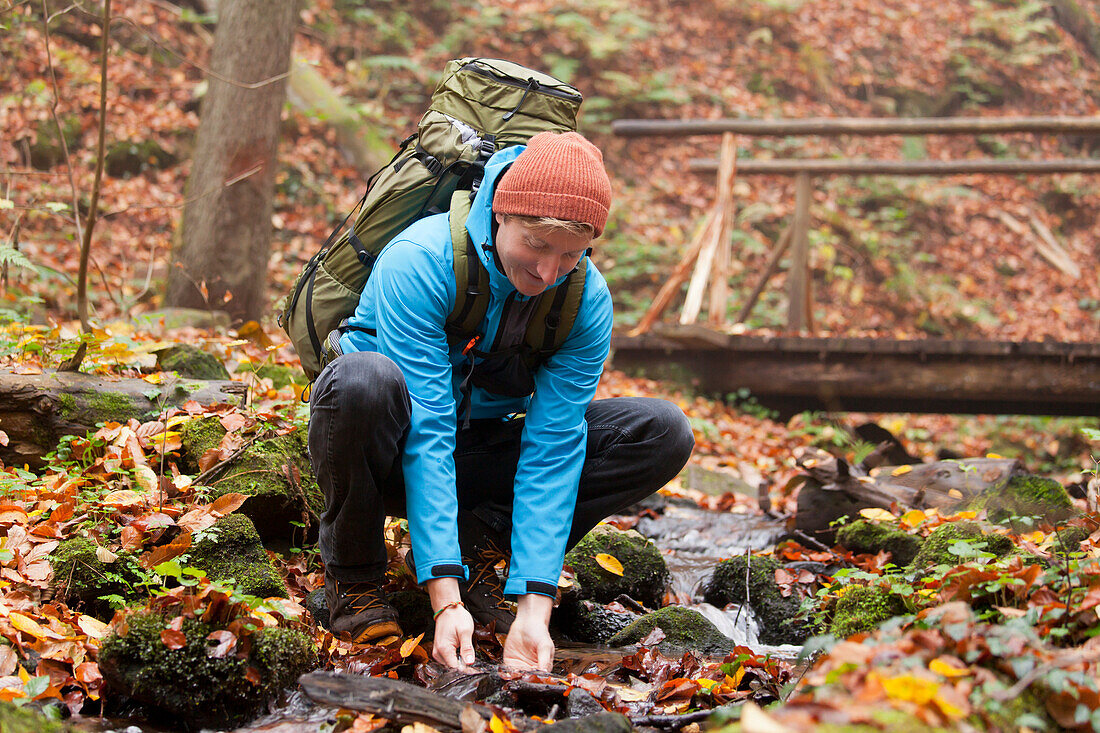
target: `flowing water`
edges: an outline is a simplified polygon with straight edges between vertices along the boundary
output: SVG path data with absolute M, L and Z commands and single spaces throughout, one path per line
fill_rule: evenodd
M 635 529 L 654 542 L 664 555 L 671 574 L 671 591 L 684 606 L 698 611 L 737 644 L 749 647 L 756 653 L 794 659 L 802 648 L 797 646 L 768 646 L 760 643 L 758 622 L 751 608 L 737 606 L 721 609 L 702 601 L 702 586 L 720 560 L 749 551 L 759 551 L 774 545 L 785 532 L 782 522 L 757 515 L 710 511 L 672 501 L 659 516 L 641 518 Z M 237 730 L 241 732 L 302 733 L 315 731 L 327 722 L 334 722 L 335 708 L 313 704 L 301 691 L 292 691 L 276 710 Z M 562 643 L 557 648 L 556 661 L 568 671 L 577 673 L 598 672 L 617 666 L 625 650 L 587 645 Z M 458 673 L 444 673 L 432 683 L 431 689 L 453 699 L 464 700 L 480 699 L 490 692 L 487 688 L 496 678 L 490 674 L 463 675 Z M 81 730 L 103 733 L 159 733 L 176 729 L 169 726 L 138 723 L 132 720 L 80 718 L 71 721 Z

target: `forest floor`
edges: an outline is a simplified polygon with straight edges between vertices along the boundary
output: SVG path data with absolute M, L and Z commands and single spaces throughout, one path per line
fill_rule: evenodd
M 633 324 L 666 277 L 714 196 L 713 180 L 687 172 L 688 159 L 716 155 L 717 139 L 625 140 L 610 135 L 609 120 L 622 117 L 982 115 L 1097 115 L 1100 64 L 1037 3 L 890 0 L 725 2 L 511 0 L 501 3 L 352 4 L 320 0 L 305 7 L 293 53 L 314 67 L 395 143 L 414 127 L 446 59 L 470 54 L 508 58 L 562 75 L 586 92 L 582 130 L 602 147 L 616 194 L 611 222 L 594 258 L 613 290 L 619 327 Z M 838 583 L 818 576 L 808 588 L 825 608 L 838 599 L 837 586 L 912 584 L 945 608 L 951 619 L 925 624 L 932 607 L 912 608 L 909 622 L 835 644 L 791 696 L 789 673 L 753 656 L 719 665 L 652 669 L 650 707 L 703 709 L 734 700 L 788 698 L 783 725 L 806 731 L 826 720 L 890 727 L 877 712 L 900 711 L 929 725 L 1004 728 L 1010 691 L 1037 690 L 1047 699 L 1017 725 L 1100 728 L 1092 634 L 1100 593 L 1095 532 L 1061 565 L 1052 551 L 1055 524 L 986 530 L 1012 537 L 1041 566 L 978 554 L 932 577 L 902 578 L 871 558 Z M 811 218 L 815 321 L 821 335 L 1096 341 L 1100 332 L 1100 228 L 1100 181 L 1075 174 L 1044 177 L 978 175 L 920 179 L 840 178 L 817 181 Z M 124 3 L 109 67 L 107 140 L 141 152 L 105 180 L 89 280 L 93 318 L 100 324 L 85 369 L 116 375 L 152 377 L 149 351 L 177 340 L 204 346 L 254 389 L 248 416 L 295 413 L 296 392 L 251 375 L 249 365 L 297 363 L 271 319 L 212 331 L 135 328 L 133 318 L 159 309 L 175 229 L 179 222 L 211 36 L 202 16 L 164 2 Z M 53 21 L 49 44 L 32 4 L 9 2 L 0 17 L 0 362 L 24 370 L 51 368 L 76 349 L 75 278 L 79 253 L 71 211 L 86 208 L 94 166 L 98 101 L 97 27 L 77 10 Z M 140 517 L 139 507 L 104 498 L 132 488 L 135 465 L 162 466 L 153 424 L 120 466 L 106 447 L 78 469 L 56 465 L 39 476 L 11 466 L 3 473 L 4 609 L 0 689 L 8 699 L 64 697 L 77 710 L 102 689 L 95 654 L 108 628 L 77 610 L 41 601 L 52 580 L 41 561 L 60 530 L 88 533 L 110 553 L 119 550 L 120 534 L 97 529 L 100 518 Z M 1006 455 L 1067 485 L 1085 482 L 1098 466 L 1097 420 L 979 416 L 802 414 L 785 423 L 750 405 L 737 409 L 696 396 L 687 387 L 607 372 L 599 395 L 645 394 L 673 399 L 687 412 L 698 437 L 694 464 L 742 477 L 763 476 L 777 512 L 793 512 L 797 452 L 813 445 L 855 461 L 864 450 L 846 428 L 871 420 L 891 430 L 911 453 L 931 461 L 941 447 L 965 456 Z M 269 284 L 271 314 L 308 258 L 358 198 L 365 176 L 343 159 L 324 120 L 288 106 L 283 125 Z M 1031 135 L 745 140 L 739 154 L 752 157 L 837 156 L 901 159 L 989 157 L 1063 158 L 1097 155 L 1096 139 Z M 777 176 L 738 179 L 732 311 L 753 285 L 774 240 L 793 212 L 793 181 Z M 1074 278 L 1038 255 L 1034 240 L 1009 230 L 1001 214 L 1046 225 L 1081 272 Z M 786 304 L 782 271 L 747 322 L 751 332 L 782 334 Z M 318 584 L 316 559 L 305 553 L 277 558 L 297 600 Z M 68 132 L 72 182 L 63 154 L 34 152 L 36 142 L 52 138 L 54 106 Z M 891 523 L 922 538 L 944 520 L 897 513 Z M 67 502 L 49 495 L 71 479 L 97 489 L 75 493 L 72 518 L 53 513 Z M 958 608 L 960 583 L 1013 592 Z M 330 660 L 357 655 L 314 631 Z M 397 659 L 378 654 L 376 673 L 402 668 L 415 646 Z M 202 505 L 202 491 L 177 496 L 179 513 Z M 1098 517 L 1084 512 L 1074 522 L 1093 531 Z M 747 730 L 779 729 L 757 718 Z M 790 548 L 793 559 L 820 551 Z

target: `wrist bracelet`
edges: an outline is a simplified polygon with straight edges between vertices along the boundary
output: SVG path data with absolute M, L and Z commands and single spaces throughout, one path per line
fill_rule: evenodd
M 464 603 L 460 600 L 458 601 L 452 601 L 445 604 L 433 613 L 433 621 L 438 619 L 439 616 L 444 612 L 452 608 L 460 607 L 464 608 Z

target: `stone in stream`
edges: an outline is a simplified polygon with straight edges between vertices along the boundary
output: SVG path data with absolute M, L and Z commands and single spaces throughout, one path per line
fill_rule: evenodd
M 704 601 L 720 608 L 732 603 L 740 605 L 748 604 L 754 611 L 760 626 L 760 642 L 771 645 L 800 644 L 808 637 L 806 626 L 795 621 L 800 607 L 800 600 L 793 595 L 788 597 L 783 596 L 775 579 L 775 571 L 782 566 L 771 556 L 739 555 L 723 561 L 717 565 L 711 577 L 703 586 Z
M 873 631 L 885 620 L 908 612 L 903 598 L 886 588 L 878 586 L 851 586 L 837 602 L 830 627 L 830 633 L 839 638 L 845 638 L 856 633 Z
M 1036 517 L 1054 524 L 1064 521 L 1077 513 L 1069 493 L 1058 481 L 1037 475 L 1014 475 L 999 491 L 981 495 L 971 502 L 970 508 L 976 510 L 985 509 L 991 522 L 1008 525 L 1019 531 L 1031 525 L 1020 519 Z
M 195 618 L 184 618 L 181 630 L 185 639 L 184 646 L 172 650 L 162 638 L 161 632 L 168 630 L 169 619 L 151 611 L 142 611 L 128 617 L 102 643 L 98 659 L 100 669 L 110 688 L 158 713 L 190 727 L 204 726 L 218 728 L 240 725 L 260 714 L 270 700 L 316 664 L 316 651 L 310 638 L 300 631 L 282 628 L 265 628 L 251 635 L 251 647 L 243 657 L 230 653 L 221 658 L 209 656 L 211 645 L 208 635 L 222 628 Z
M 902 567 L 909 565 L 920 550 L 922 543 L 921 539 L 899 529 L 895 526 L 888 526 L 861 519 L 838 528 L 836 535 L 837 543 L 856 553 L 876 554 L 881 551 L 888 551 L 895 566 Z
M 553 633 L 564 635 L 573 641 L 596 644 L 606 644 L 610 638 L 636 620 L 639 616 L 617 604 L 600 604 L 594 601 L 578 599 L 575 593 L 563 593 L 561 604 L 553 612 L 551 629 Z
M 656 644 L 656 648 L 665 654 L 676 655 L 689 651 L 710 655 L 728 654 L 737 644 L 721 633 L 710 621 L 696 611 L 679 606 L 668 606 L 641 617 L 608 640 L 609 646 L 623 646 L 641 643 L 658 626 L 665 636 Z
M 61 542 L 48 557 L 52 570 L 51 587 L 56 593 L 58 598 L 65 601 L 68 605 L 104 621 L 109 621 L 115 612 L 107 598 L 112 597 L 123 602 L 135 602 L 148 595 L 140 590 L 144 573 L 135 556 L 128 553 L 106 554 L 91 540 L 85 537 L 75 537 Z
M 661 553 L 650 541 L 634 531 L 621 531 L 610 525 L 599 525 L 588 533 L 565 555 L 565 563 L 573 569 L 580 599 L 589 599 L 606 604 L 623 594 L 648 607 L 659 607 L 670 579 L 669 572 Z M 611 572 L 600 565 L 596 555 L 611 554 L 623 567 L 622 575 Z
M 206 380 L 227 380 L 231 378 L 224 365 L 212 355 L 198 347 L 187 344 L 179 344 L 157 351 L 157 368 L 163 371 L 175 371 L 182 377 Z
M 939 565 L 956 566 L 971 559 L 951 552 L 951 548 L 958 542 L 962 541 L 983 552 L 987 552 L 999 557 L 1006 556 L 1015 550 L 1015 544 L 1008 536 L 984 532 L 980 524 L 973 522 L 951 522 L 937 527 L 926 539 L 920 551 L 911 563 L 913 568 L 923 570 Z

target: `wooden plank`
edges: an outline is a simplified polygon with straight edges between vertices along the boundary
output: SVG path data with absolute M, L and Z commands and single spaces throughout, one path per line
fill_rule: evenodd
M 696 261 L 705 242 L 707 242 L 716 223 L 715 213 L 712 209 L 707 215 L 701 227 L 682 258 L 668 279 L 660 289 L 652 304 L 630 333 L 631 336 L 638 336 L 647 332 L 657 320 L 668 306 L 683 284 Z
M 770 278 L 777 272 L 780 260 L 788 248 L 792 237 L 792 228 L 788 227 L 783 232 L 773 248 L 766 266 L 757 284 L 746 300 L 736 318 L 735 323 L 744 323 L 747 319 Z
M 829 159 L 788 159 L 754 160 L 741 159 L 738 172 L 743 175 L 795 175 L 801 171 L 817 175 L 877 175 L 910 176 L 971 174 L 1033 174 L 1038 175 L 1075 172 L 1088 173 L 1100 173 L 1100 159 L 1025 160 L 1021 159 L 978 159 L 935 161 L 922 160 L 918 161 Z M 718 161 L 711 159 L 691 159 L 689 169 L 694 172 L 709 173 L 718 169 Z
M 1035 117 L 962 117 L 940 118 L 852 118 L 752 119 L 741 118 L 664 120 L 622 119 L 612 121 L 612 133 L 623 137 L 716 135 L 730 132 L 741 135 L 758 136 L 817 135 L 831 136 L 850 135 L 978 134 L 1023 132 L 1095 134 L 1100 133 L 1100 116 L 1039 116 Z
M 794 220 L 792 226 L 792 261 L 789 276 L 788 330 L 799 332 L 809 327 L 807 315 L 809 307 L 809 245 L 808 240 L 810 192 L 810 179 L 807 173 L 799 173 L 796 184 L 796 199 Z
M 807 409 L 1100 416 L 1100 344 L 1017 344 L 1008 342 L 878 341 L 869 339 L 775 338 L 733 336 L 717 333 L 705 338 L 699 328 L 679 339 L 650 337 L 650 343 L 621 336 L 614 340 L 614 368 L 640 371 L 654 378 L 689 379 L 705 392 L 725 395 L 746 388 L 762 403 L 790 415 Z
M 732 181 L 735 171 L 735 144 L 723 140 L 723 155 L 719 171 L 717 185 L 719 192 L 726 191 L 726 195 L 717 197 L 713 208 L 714 224 L 710 232 L 710 238 L 704 242 L 693 272 L 679 321 L 682 324 L 694 323 L 698 317 L 707 280 L 711 273 L 712 264 L 718 248 L 722 241 L 721 237 L 728 208 L 728 200 L 732 191 Z

